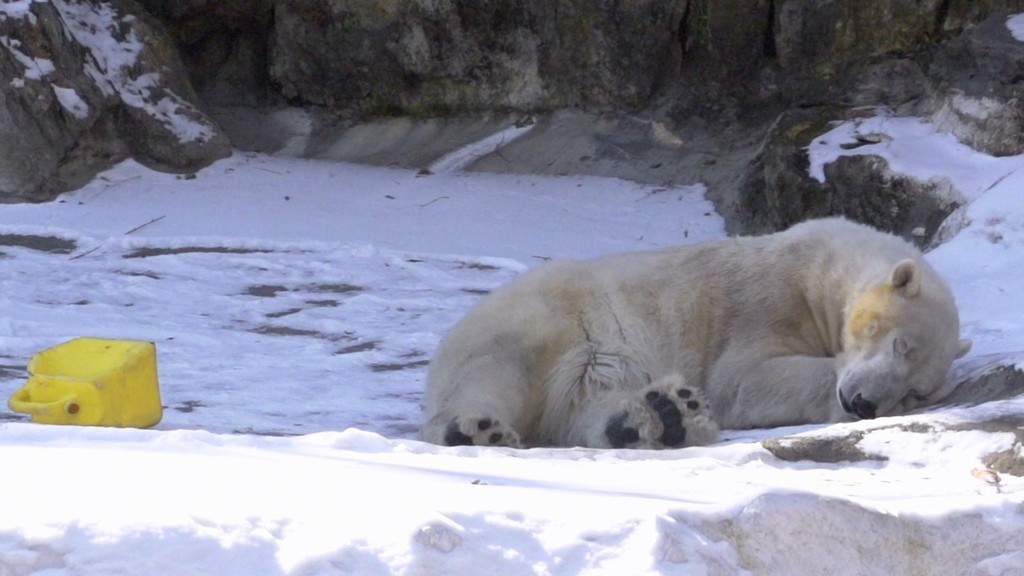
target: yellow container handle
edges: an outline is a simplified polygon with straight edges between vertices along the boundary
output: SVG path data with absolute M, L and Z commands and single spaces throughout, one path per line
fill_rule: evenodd
M 8 407 L 13 411 L 27 414 L 43 416 L 58 416 L 66 414 L 77 414 L 80 410 L 80 406 L 73 395 L 66 396 L 60 399 L 49 402 L 32 402 L 28 400 L 30 392 L 27 386 L 15 392 L 8 400 Z

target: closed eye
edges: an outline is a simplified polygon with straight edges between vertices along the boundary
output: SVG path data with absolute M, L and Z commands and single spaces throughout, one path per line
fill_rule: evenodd
M 893 339 L 893 356 L 896 358 L 902 358 L 911 362 L 916 358 L 915 350 L 910 346 L 908 341 L 903 338 L 897 337 Z

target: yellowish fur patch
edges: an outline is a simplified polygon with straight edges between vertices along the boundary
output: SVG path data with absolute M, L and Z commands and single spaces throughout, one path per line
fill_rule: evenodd
M 899 296 L 890 284 L 883 284 L 870 288 L 855 301 L 846 324 L 844 337 L 847 344 L 853 342 L 864 343 L 876 341 L 891 331 L 895 325 L 899 315 L 901 305 Z

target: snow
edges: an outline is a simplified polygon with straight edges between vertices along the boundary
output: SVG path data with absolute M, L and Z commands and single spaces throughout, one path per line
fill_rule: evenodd
M 77 93 L 74 89 L 60 87 L 54 84 L 52 88 L 59 102 L 63 108 L 75 117 L 79 119 L 86 119 L 89 115 L 89 106 Z
M 25 73 L 24 77 L 33 80 L 41 80 L 46 77 L 55 72 L 55 67 L 52 60 L 41 58 L 33 58 L 26 54 L 21 50 L 22 46 L 19 40 L 10 38 L 5 36 L 0 36 L 0 46 L 4 47 L 25 69 Z
M 1012 35 L 1018 41 L 1024 42 L 1024 14 L 1016 14 L 1007 18 L 1006 24 Z
M 9 0 L 0 5 L 0 18 L 6 17 L 19 18 L 28 18 L 32 16 L 30 10 L 31 4 L 36 0 Z
M 869 427 L 867 423 L 724 434 L 718 446 L 658 452 L 555 449 L 442 448 L 416 441 L 425 364 L 441 336 L 482 294 L 550 257 L 587 256 L 723 237 L 723 224 L 698 186 L 654 188 L 616 179 L 468 174 L 455 169 L 426 176 L 411 171 L 238 153 L 188 178 L 150 171 L 128 160 L 52 204 L 0 206 L 0 246 L 5 273 L 0 280 L 0 393 L 11 394 L 25 381 L 24 365 L 35 352 L 80 335 L 153 340 L 157 345 L 165 419 L 152 431 L 35 425 L 12 413 L 0 413 L 0 447 L 7 495 L 0 518 L 0 564 L 8 574 L 427 574 L 480 572 L 500 566 L 501 574 L 787 573 L 852 553 L 835 547 L 837 538 L 864 547 L 900 541 L 909 529 L 923 546 L 948 547 L 950 538 L 986 538 L 967 557 L 935 552 L 920 567 L 966 566 L 982 574 L 1013 574 L 1024 551 L 1019 510 L 1024 481 L 1008 475 L 995 487 L 970 474 L 984 455 L 1013 447 L 1014 435 L 964 431 L 910 435 L 888 428 L 865 435 L 860 447 L 889 460 L 838 464 L 782 463 L 760 447 L 760 438 L 804 432 L 839 434 Z M 984 353 L 1009 352 L 1024 330 L 1012 288 L 1020 279 L 1014 247 L 1024 239 L 1013 177 L 994 178 L 993 159 L 979 155 L 975 182 L 951 162 L 945 178 L 989 190 L 969 193 L 968 226 L 929 258 L 954 280 L 967 331 Z M 874 153 L 894 153 L 906 172 L 932 178 L 934 151 L 950 144 L 918 123 L 886 120 L 871 129 L 887 136 Z M 1019 413 L 1024 402 L 1011 401 L 937 413 L 937 423 Z M 804 543 L 781 558 L 763 535 L 768 530 L 793 535 Z M 879 572 L 903 570 L 914 556 L 895 552 L 876 560 Z M 27 246 L 30 235 L 64 240 L 64 250 L 46 251 Z M 813 162 L 830 153 L 821 140 L 812 147 Z M 850 573 L 872 570 L 852 555 Z M 828 528 L 811 533 L 797 527 L 810 522 Z
M 450 172 L 464 169 L 477 159 L 503 147 L 532 129 L 533 123 L 531 121 L 521 126 L 517 125 L 500 131 L 473 144 L 457 150 L 440 158 L 429 167 L 430 172 Z

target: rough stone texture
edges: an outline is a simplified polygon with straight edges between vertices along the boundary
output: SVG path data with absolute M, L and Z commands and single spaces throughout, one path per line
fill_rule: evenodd
M 1014 39 L 1005 24 L 1007 15 L 1003 13 L 996 13 L 937 50 L 928 64 L 928 73 L 936 85 L 948 88 L 935 96 L 929 106 L 931 119 L 939 129 L 951 133 L 964 143 L 997 156 L 1018 154 L 1024 151 L 1024 107 L 1021 103 L 1024 92 L 1024 43 Z
M 62 158 L 91 127 L 96 126 L 101 133 L 111 131 L 110 126 L 97 126 L 97 107 L 78 108 L 78 114 L 61 106 L 57 97 L 58 91 L 82 86 L 77 96 L 84 101 L 104 105 L 107 97 L 87 76 L 82 66 L 86 54 L 84 49 L 68 39 L 60 25 L 60 16 L 51 4 L 36 3 L 20 17 L 0 17 L 0 38 L 4 39 L 0 48 L 0 196 L 22 199 L 45 199 L 48 181 L 57 171 Z M 113 157 L 123 156 L 123 151 L 113 147 L 107 152 Z M 104 156 L 100 150 L 95 155 Z
M 944 220 L 962 204 L 961 197 L 947 181 L 920 181 L 892 172 L 883 158 L 870 155 L 844 156 L 825 166 L 825 183 L 811 177 L 806 149 L 813 139 L 828 130 L 830 122 L 850 119 L 851 112 L 833 106 L 793 110 L 782 114 L 768 131 L 759 155 L 749 166 L 734 205 L 719 204 L 733 214 L 733 232 L 763 233 L 786 228 L 807 218 L 841 215 L 898 235 L 923 248 L 929 246 Z M 858 143 L 852 142 L 845 145 L 856 147 Z
M 199 90 L 225 106 L 251 100 L 254 80 L 265 94 L 275 93 L 299 103 L 329 106 L 339 111 L 468 113 L 481 109 L 547 110 L 578 105 L 591 111 L 645 108 L 656 94 L 682 97 L 690 113 L 738 113 L 729 101 L 737 99 L 803 104 L 828 97 L 839 98 L 856 86 L 860 70 L 928 50 L 996 12 L 1024 7 L 1024 0 L 650 0 L 581 2 L 574 0 L 287 0 L 140 0 L 174 30 Z
M 816 435 L 812 433 L 764 440 L 762 446 L 780 460 L 791 462 L 802 461 L 829 464 L 844 462 L 881 461 L 889 460 L 885 456 L 866 452 L 858 445 L 865 437 L 875 432 L 897 430 L 904 433 L 937 435 L 945 432 L 978 431 L 992 434 L 1005 433 L 1015 435 L 1016 441 L 1013 448 L 988 455 L 982 463 L 999 472 L 1021 475 L 1024 470 L 1024 456 L 1020 450 L 1024 440 L 1024 418 L 1013 416 L 1004 416 L 976 422 L 972 421 L 955 424 L 944 424 L 931 420 L 898 424 L 881 425 L 864 430 L 855 430 L 845 434 Z
M 342 110 L 376 114 L 442 115 L 482 111 L 550 109 L 569 106 L 627 109 L 641 106 L 649 99 L 674 46 L 673 39 L 683 11 L 683 2 L 656 0 L 582 2 L 522 0 L 500 1 L 435 1 L 295 0 L 275 5 L 269 76 L 286 99 Z
M 960 141 L 978 150 L 997 156 L 1015 155 L 1024 151 L 1024 110 L 1016 97 L 1005 100 L 986 96 L 974 97 L 956 92 L 942 96 L 938 103 L 937 108 L 930 118 L 936 129 L 953 134 Z
M 1009 359 L 998 356 L 994 358 L 983 356 L 971 358 L 955 366 L 952 377 L 957 384 L 952 393 L 943 400 L 943 404 L 960 405 L 974 405 L 985 402 L 1014 398 L 1024 394 L 1024 372 L 1013 359 Z
M 145 40 L 135 62 L 117 73 L 115 77 L 123 76 L 123 86 L 114 85 L 120 96 L 120 105 L 118 109 L 122 124 L 120 133 L 127 143 L 133 158 L 156 169 L 177 172 L 193 171 L 230 154 L 230 141 L 196 104 L 197 98 L 174 43 L 160 24 L 131 0 L 116 0 L 117 12 L 126 16 L 121 20 L 131 28 L 125 35 L 126 41 L 132 34 L 137 38 Z
M 818 436 L 811 434 L 768 439 L 762 442 L 762 446 L 779 459 L 790 462 L 804 461 L 820 463 L 828 463 L 874 461 L 887 461 L 887 457 L 880 455 L 867 453 L 858 445 L 866 435 L 879 430 L 898 429 L 910 433 L 935 433 L 937 428 L 930 424 L 887 425 L 865 430 L 856 430 L 844 435 L 833 434 Z
M 928 0 L 917 2 L 880 0 L 782 0 L 776 3 L 774 29 L 775 43 L 779 65 L 786 69 L 797 69 L 825 78 L 834 78 L 859 61 L 879 54 L 910 50 L 924 45 L 929 34 L 934 31 L 940 0 Z
M 711 141 L 718 137 L 696 126 L 673 130 L 657 120 L 630 115 L 606 114 L 590 114 L 573 109 L 540 116 L 530 132 L 494 153 L 482 157 L 470 165 L 471 169 L 491 172 L 524 171 L 553 174 L 574 174 L 583 173 L 622 178 L 652 184 L 688 184 L 741 173 L 744 161 L 734 161 L 734 156 L 720 156 Z M 757 139 L 735 135 L 737 148 L 756 148 Z
M 884 158 L 870 155 L 841 157 L 824 168 L 826 181 L 831 193 L 831 213 L 840 214 L 901 236 L 922 248 L 928 247 L 944 220 L 963 203 L 962 197 L 955 191 L 947 180 L 921 181 L 892 172 Z
M 815 137 L 826 131 L 830 122 L 838 118 L 839 110 L 829 107 L 791 110 L 780 115 L 766 133 L 758 155 L 748 166 L 738 192 L 732 195 L 732 202 L 722 198 L 717 201 L 731 232 L 762 233 L 781 229 L 800 219 L 799 211 L 810 209 L 820 215 L 829 213 L 828 187 L 812 179 L 809 173 L 809 159 L 805 149 Z
M 1024 476 L 1024 443 L 1018 441 L 1013 448 L 991 454 L 983 459 L 985 466 L 999 473 L 1006 474 L 1019 477 Z
M 762 442 L 764 448 L 781 460 L 792 462 L 799 461 L 811 461 L 821 463 L 858 462 L 867 460 L 884 461 L 885 457 L 870 455 L 861 450 L 857 445 L 863 438 L 863 433 L 855 432 L 844 436 L 830 437 L 789 437 L 768 439 Z
M 7 201 L 50 199 L 61 191 L 83 184 L 98 171 L 129 155 L 144 163 L 163 170 L 192 171 L 230 152 L 229 140 L 191 103 L 196 99 L 172 41 L 162 32 L 162 27 L 131 0 L 92 3 L 28 2 L 21 12 L 8 10 L 0 14 L 0 199 Z M 123 46 L 122 61 L 108 59 L 109 52 L 91 50 L 91 45 L 114 41 Z

